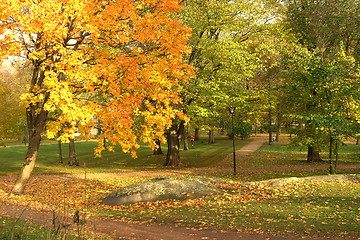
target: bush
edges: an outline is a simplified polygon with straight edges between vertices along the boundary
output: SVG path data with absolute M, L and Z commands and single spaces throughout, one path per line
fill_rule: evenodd
M 234 136 L 235 133 L 235 137 L 240 137 L 241 139 L 245 139 L 250 137 L 252 128 L 251 124 L 246 122 L 241 121 L 237 121 L 235 122 L 234 123 L 234 133 L 233 133 L 231 124 L 228 126 L 227 135 L 228 136 L 232 139 Z

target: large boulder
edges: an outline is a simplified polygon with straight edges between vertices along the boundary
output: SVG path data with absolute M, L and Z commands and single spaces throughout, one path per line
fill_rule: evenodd
M 216 183 L 221 181 L 217 180 L 205 178 L 188 178 L 182 179 L 160 178 L 155 178 L 148 182 L 143 183 L 129 186 L 122 188 L 110 194 L 110 195 L 103 199 L 101 203 L 107 205 L 120 205 L 128 203 L 143 202 L 151 202 L 161 200 L 173 199 L 182 200 L 202 197 L 202 196 L 215 193 L 219 191 L 217 187 L 209 183 Z
M 260 185 L 277 188 L 281 188 L 286 186 L 287 185 L 292 184 L 298 182 L 304 182 L 325 181 L 360 181 L 360 174 L 348 174 L 346 175 L 323 175 L 317 176 L 303 177 L 297 178 L 299 177 L 280 178 L 261 181 L 255 182 L 249 182 L 242 184 L 246 186 L 256 185 Z

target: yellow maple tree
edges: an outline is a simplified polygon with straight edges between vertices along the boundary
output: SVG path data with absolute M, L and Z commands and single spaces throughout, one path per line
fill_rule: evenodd
M 59 130 L 63 129 L 60 140 L 74 138 L 75 128 L 86 133 L 99 120 L 102 125 L 102 136 L 110 142 L 109 149 L 114 145 L 120 144 L 124 151 L 134 153 L 140 139 L 154 146 L 154 140 L 162 138 L 164 130 L 170 126 L 172 118 L 178 113 L 172 108 L 172 104 L 180 101 L 178 94 L 180 88 L 178 82 L 185 81 L 191 74 L 191 68 L 183 62 L 182 55 L 187 52 L 186 42 L 191 31 L 170 15 L 179 9 L 179 0 L 41 0 L 3 0 L 0 5 L 0 58 L 5 59 L 15 56 L 23 57 L 31 65 L 33 70 L 28 89 L 22 96 L 26 109 L 30 141 L 24 165 L 12 192 L 21 195 L 34 167 L 42 133 L 50 116 L 56 116 L 56 121 L 51 121 L 47 127 L 48 137 L 56 137 Z M 103 151 L 101 143 L 96 153 Z

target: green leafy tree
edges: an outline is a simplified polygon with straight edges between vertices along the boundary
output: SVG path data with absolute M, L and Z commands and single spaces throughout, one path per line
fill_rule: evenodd
M 3 71 L 0 75 L 0 107 L 1 111 L 0 120 L 0 139 L 11 139 L 24 140 L 27 142 L 26 136 L 24 134 L 26 124 L 25 113 L 25 108 L 20 104 L 20 100 L 19 98 L 25 87 L 24 78 L 28 77 L 29 72 L 27 68 L 21 68 L 21 71 L 17 72 L 16 73 L 15 69 L 21 66 L 15 66 L 14 67 L 3 65 Z
M 287 17 L 286 24 L 297 37 L 300 45 L 287 55 L 286 70 L 288 100 L 292 107 L 294 117 L 302 123 L 304 127 L 298 130 L 297 142 L 308 146 L 308 161 L 321 161 L 318 150 L 328 145 L 330 154 L 330 173 L 334 172 L 332 164 L 332 153 L 336 144 L 344 137 L 353 134 L 349 130 L 353 124 L 359 121 L 359 65 L 358 56 L 360 35 L 357 20 L 360 12 L 357 1 L 338 1 L 326 0 L 320 1 L 298 0 L 288 0 L 287 5 Z
M 19 100 L 13 96 L 12 97 L 11 91 L 8 87 L 1 83 L 0 84 L 0 107 L 1 111 L 0 122 L 0 139 L 19 139 L 23 136 L 25 120 L 24 122 L 24 113 L 23 109 L 19 104 Z
M 203 127 L 210 131 L 214 130 L 222 115 L 221 113 L 230 106 L 239 106 L 245 104 L 245 99 L 252 93 L 249 89 L 246 82 L 254 76 L 261 60 L 258 54 L 265 45 L 256 45 L 255 42 L 264 37 L 264 33 L 273 22 L 269 20 L 277 17 L 277 8 L 265 1 L 252 1 L 186 0 L 182 2 L 182 11 L 180 17 L 184 23 L 192 28 L 192 36 L 189 41 L 191 52 L 187 62 L 194 67 L 196 76 L 183 85 L 182 97 L 183 103 L 179 108 L 189 116 L 191 124 L 195 127 Z M 169 150 L 165 166 L 175 166 L 181 164 L 179 153 L 179 140 L 183 130 L 185 121 L 174 123 L 172 134 L 168 138 Z

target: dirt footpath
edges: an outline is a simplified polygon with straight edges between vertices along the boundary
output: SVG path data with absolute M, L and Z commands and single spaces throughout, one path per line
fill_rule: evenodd
M 283 237 L 257 233 L 244 233 L 235 231 L 231 231 L 199 230 L 180 227 L 152 224 L 152 225 L 129 223 L 98 218 L 96 217 L 91 217 L 87 219 L 86 228 L 84 232 L 89 238 L 93 238 L 96 236 L 103 236 L 107 239 L 150 240 L 201 240 L 205 239 L 214 240 L 294 240 L 325 240 L 321 238 L 309 238 L 290 236 Z M 2 202 L 0 205 L 0 215 L 16 218 L 51 227 L 53 220 L 53 212 L 45 211 L 38 211 L 24 208 L 20 208 L 11 204 Z M 68 228 L 74 230 L 76 229 L 76 225 L 71 222 L 72 218 L 63 216 L 56 214 L 63 224 L 64 223 L 70 224 Z

